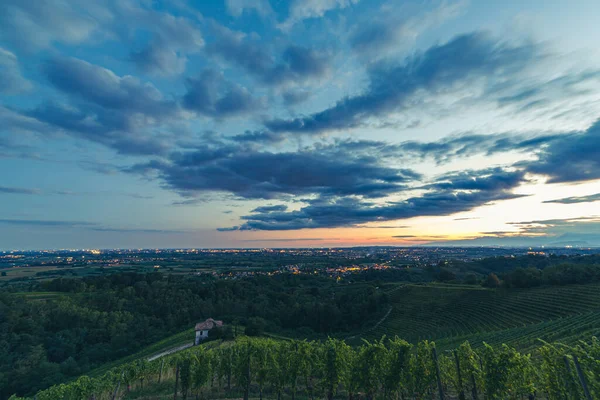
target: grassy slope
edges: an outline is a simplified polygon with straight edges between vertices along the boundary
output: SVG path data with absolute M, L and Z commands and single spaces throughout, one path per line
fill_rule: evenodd
M 365 333 L 361 337 L 372 340 L 384 335 L 401 337 L 413 342 L 424 339 L 433 340 L 442 348 L 453 348 L 467 339 L 477 346 L 484 342 L 497 344 L 506 343 L 521 349 L 528 349 L 538 344 L 538 338 L 571 342 L 583 337 L 600 334 L 600 285 L 574 285 L 558 287 L 544 287 L 529 289 L 494 290 L 462 285 L 435 284 L 429 285 L 409 285 L 387 288 L 394 308 L 389 317 L 376 329 Z
M 158 353 L 177 347 L 184 344 L 193 342 L 195 334 L 193 328 L 189 329 L 176 334 L 148 346 L 136 353 L 126 357 L 105 364 L 88 372 L 86 375 L 93 377 L 100 376 L 112 368 L 132 361 L 137 359 L 146 358 Z

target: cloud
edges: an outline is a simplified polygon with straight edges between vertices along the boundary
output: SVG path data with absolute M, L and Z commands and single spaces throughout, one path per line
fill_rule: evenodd
M 289 16 L 284 22 L 278 25 L 279 28 L 283 30 L 287 30 L 297 23 L 305 19 L 314 18 L 319 18 L 325 15 L 326 12 L 337 9 L 343 9 L 359 2 L 359 0 L 294 0 L 290 3 L 289 10 Z
M 584 203 L 591 202 L 600 201 L 600 193 L 584 196 L 576 196 L 557 199 L 544 201 L 543 203 L 548 203 L 571 204 Z
M 7 94 L 19 94 L 31 90 L 33 87 L 32 83 L 22 76 L 18 60 L 15 54 L 0 47 L 0 93 Z
M 438 177 L 437 182 L 424 186 L 424 188 L 431 189 L 448 191 L 453 190 L 465 190 L 490 191 L 509 189 L 513 188 L 526 181 L 524 172 L 519 170 L 509 171 L 499 167 L 484 170 L 459 172 L 455 173 L 449 173 Z
M 479 134 L 467 133 L 448 136 L 432 142 L 408 141 L 397 143 L 376 140 L 334 139 L 333 142 L 319 144 L 319 150 L 333 157 L 342 156 L 350 152 L 356 156 L 384 158 L 390 161 L 434 160 L 438 165 L 480 154 L 489 155 L 509 152 L 538 153 L 547 148 L 551 142 L 561 140 L 570 134 L 568 133 L 524 134 L 509 133 L 487 134 Z M 282 140 L 282 136 L 271 133 L 259 132 L 245 135 L 245 139 L 250 141 L 275 143 Z
M 213 70 L 205 70 L 197 79 L 188 78 L 186 83 L 187 91 L 183 98 L 183 104 L 187 109 L 195 111 L 200 114 L 217 118 L 236 115 L 246 114 L 263 107 L 262 103 L 259 99 L 255 99 L 248 90 L 240 85 L 227 81 L 221 74 Z
M 96 225 L 96 223 L 81 221 L 71 221 L 49 220 L 42 220 L 20 219 L 0 219 L 0 224 L 12 225 L 33 226 L 64 227 L 87 227 Z
M 314 151 L 272 153 L 234 144 L 215 146 L 205 146 L 194 151 L 172 153 L 169 161 L 157 161 L 139 164 L 129 168 L 128 172 L 141 173 L 156 172 L 168 188 L 184 194 L 196 194 L 209 191 L 227 192 L 245 198 L 281 198 L 291 195 L 304 195 L 317 193 L 327 195 L 357 195 L 373 198 L 380 197 L 403 190 L 405 184 L 419 178 L 419 174 L 409 169 L 382 166 L 377 159 L 354 159 L 350 153 L 345 157 L 331 158 Z
M 225 3 L 228 14 L 238 19 L 244 12 L 253 11 L 259 15 L 264 18 L 272 15 L 273 11 L 270 5 L 268 0 L 225 0 Z
M 162 234 L 189 234 L 189 231 L 176 230 L 166 229 L 154 229 L 132 228 L 111 228 L 93 227 L 89 230 L 100 232 L 125 233 L 139 233 Z
M 142 72 L 159 75 L 181 75 L 185 70 L 187 61 L 186 57 L 180 54 L 175 50 L 160 42 L 153 42 L 143 49 L 139 51 L 131 53 L 131 59 Z
M 150 83 L 142 83 L 139 79 L 132 76 L 126 76 L 120 77 L 109 70 L 82 60 L 74 58 L 55 58 L 46 63 L 43 69 L 49 81 L 58 89 L 69 95 L 106 109 L 125 110 L 145 115 L 158 117 L 173 113 L 176 104 L 163 98 L 162 94 Z
M 246 242 L 294 242 L 301 241 L 299 242 L 306 241 L 331 241 L 340 240 L 337 238 L 272 238 L 274 239 L 269 238 L 266 238 L 262 239 L 246 239 L 241 241 Z
M 559 140 L 555 140 L 540 153 L 539 160 L 519 163 L 532 173 L 544 175 L 548 177 L 548 183 L 571 182 L 592 180 L 600 178 L 600 121 L 597 121 L 585 131 L 562 136 Z
M 234 66 L 244 70 L 259 80 L 263 84 L 271 86 L 280 86 L 292 83 L 301 84 L 311 80 L 324 77 L 329 72 L 329 55 L 306 47 L 295 45 L 288 45 L 278 59 L 272 56 L 265 46 L 249 39 L 246 35 L 215 24 L 213 27 L 215 40 L 207 45 L 207 52 L 222 59 Z
M 131 76 L 120 77 L 109 70 L 76 58 L 54 58 L 43 65 L 43 71 L 51 84 L 66 95 L 71 102 L 46 101 L 31 110 L 17 112 L 4 109 L 6 130 L 20 129 L 38 134 L 55 135 L 57 129 L 75 137 L 93 141 L 111 147 L 124 154 L 162 154 L 174 144 L 169 134 L 162 133 L 158 130 L 165 124 L 176 123 L 181 112 L 176 101 L 164 98 L 159 90 L 150 84 Z
M 569 246 L 600 247 L 600 217 L 596 216 L 583 217 L 564 219 L 539 220 L 507 223 L 515 226 L 519 230 L 482 232 L 482 236 L 468 239 L 436 242 L 428 243 L 428 245 L 447 246 L 495 246 L 499 245 L 513 247 L 544 246 L 548 248 Z
M 288 206 L 284 205 L 273 205 L 271 206 L 261 206 L 254 209 L 250 212 L 257 213 L 265 213 L 277 211 L 286 211 Z
M 0 186 L 0 194 L 27 194 L 31 195 L 40 194 L 41 192 L 39 189 L 21 188 L 12 187 Z
M 315 134 L 325 131 L 353 128 L 364 123 L 367 119 L 401 111 L 414 107 L 425 94 L 432 96 L 458 90 L 476 82 L 483 85 L 484 92 L 499 82 L 511 78 L 538 60 L 541 56 L 540 49 L 531 44 L 511 44 L 497 40 L 485 33 L 475 32 L 456 37 L 447 43 L 433 46 L 423 53 L 407 58 L 403 63 L 378 63 L 369 69 L 369 86 L 362 94 L 345 98 L 339 101 L 332 107 L 314 114 L 289 120 L 275 119 L 266 121 L 265 126 L 273 132 L 285 132 Z
M 223 232 L 234 231 L 239 230 L 239 226 L 235 226 L 231 227 L 225 227 L 217 228 L 217 231 Z
M 187 59 L 186 54 L 198 52 L 204 45 L 204 40 L 201 32 L 189 18 L 138 8 L 128 8 L 126 13 L 131 19 L 142 22 L 143 29 L 152 32 L 153 36 L 143 49 L 131 52 L 130 58 L 142 72 L 158 75 L 169 76 L 182 74 L 185 70 Z
M 371 61 L 389 54 L 388 50 L 399 50 L 413 44 L 415 40 L 420 34 L 431 26 L 438 26 L 445 21 L 457 16 L 464 8 L 465 1 L 443 1 L 436 5 L 431 4 L 426 6 L 426 11 L 420 10 L 415 12 L 411 4 L 405 4 L 401 5 L 385 3 L 374 13 L 367 12 L 356 24 L 356 28 L 350 34 L 349 42 L 355 52 L 362 56 L 368 57 Z
M 83 2 L 70 0 L 54 1 L 38 1 L 4 0 L 0 3 L 0 40 L 11 43 L 16 48 L 30 50 L 48 47 L 54 42 L 62 42 L 70 44 L 80 43 L 88 39 L 100 27 L 101 23 L 111 20 L 113 16 L 106 8 L 99 6 L 93 2 Z
M 506 179 L 512 173 L 498 170 L 471 171 L 472 178 L 481 175 L 482 184 L 473 185 L 467 184 L 463 176 L 454 176 L 452 184 L 447 185 L 448 176 L 444 185 L 431 185 L 433 189 L 419 196 L 410 197 L 402 201 L 388 201 L 382 204 L 362 200 L 355 197 L 323 196 L 307 201 L 308 205 L 298 210 L 286 211 L 268 211 L 241 216 L 246 222 L 240 226 L 238 230 L 289 230 L 313 228 L 351 227 L 371 222 L 383 222 L 411 218 L 419 216 L 443 216 L 466 211 L 492 202 L 522 197 L 511 192 L 524 181 L 523 174 L 520 175 L 521 179 L 516 178 Z M 494 179 L 493 174 L 500 175 Z
M 301 103 L 309 99 L 313 95 L 309 91 L 287 90 L 282 95 L 283 101 L 286 106 L 293 106 Z

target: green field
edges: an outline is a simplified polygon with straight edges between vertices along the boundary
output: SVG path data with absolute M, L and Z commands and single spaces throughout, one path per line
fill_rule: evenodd
M 467 339 L 476 347 L 484 342 L 497 344 L 506 343 L 521 349 L 528 349 L 540 345 L 538 338 L 549 341 L 559 341 L 572 342 L 582 338 L 600 334 L 600 285 L 578 285 L 543 287 L 528 289 L 485 289 L 460 285 L 440 284 L 420 285 L 401 284 L 387 289 L 393 309 L 389 316 L 378 327 L 359 336 L 370 340 L 377 339 L 384 335 L 389 337 L 398 336 L 412 342 L 426 339 L 435 341 L 442 348 L 454 348 Z

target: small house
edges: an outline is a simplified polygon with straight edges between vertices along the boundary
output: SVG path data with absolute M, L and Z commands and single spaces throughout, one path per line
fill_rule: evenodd
M 211 318 L 208 318 L 206 321 L 196 324 L 195 329 L 195 345 L 198 345 L 202 341 L 208 338 L 209 332 L 212 329 L 216 327 L 223 327 L 223 321 L 218 321 Z

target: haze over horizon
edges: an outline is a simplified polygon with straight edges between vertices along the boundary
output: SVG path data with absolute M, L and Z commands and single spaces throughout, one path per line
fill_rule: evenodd
M 385 245 L 600 246 L 600 51 L 598 47 L 600 2 L 590 0 L 512 1 L 423 0 L 403 1 L 340 0 L 98 1 L 53 0 L 37 1 L 3 0 L 0 9 L 0 249 L 99 248 L 324 247 Z

